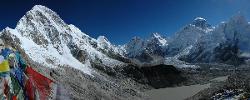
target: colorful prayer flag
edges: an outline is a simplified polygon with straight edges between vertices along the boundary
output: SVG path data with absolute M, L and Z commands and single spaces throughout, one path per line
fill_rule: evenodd
M 9 64 L 7 60 L 4 60 L 0 65 L 0 73 L 5 72 L 6 72 L 10 71 Z
M 31 81 L 31 82 L 35 82 L 33 83 L 36 89 L 38 90 L 40 99 L 42 100 L 46 100 L 50 94 L 51 90 L 51 83 L 54 82 L 50 79 L 37 72 L 30 67 L 27 67 L 26 69 L 26 73 Z

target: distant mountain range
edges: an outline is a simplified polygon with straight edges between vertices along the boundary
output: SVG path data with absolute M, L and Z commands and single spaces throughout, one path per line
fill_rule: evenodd
M 223 22 L 216 26 L 212 26 L 208 23 L 206 19 L 199 17 L 195 18 L 193 22 L 187 25 L 182 28 L 171 37 L 163 37 L 157 33 L 154 33 L 149 39 L 143 40 L 138 37 L 133 38 L 129 43 L 125 44 L 125 56 L 129 58 L 134 58 L 138 59 L 142 62 L 149 62 L 156 59 L 153 58 L 159 58 L 174 57 L 183 61 L 191 63 L 214 63 L 237 64 L 244 63 L 244 60 L 250 58 L 250 29 L 250 25 L 244 17 L 244 16 L 239 15 L 232 17 L 228 22 Z

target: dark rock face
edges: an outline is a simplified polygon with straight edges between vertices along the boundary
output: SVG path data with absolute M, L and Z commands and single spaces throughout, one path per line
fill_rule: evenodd
M 81 62 L 85 62 L 87 58 L 87 54 L 86 51 L 82 50 L 80 50 L 77 46 L 73 45 L 69 45 L 70 49 L 71 47 L 71 52 L 73 56 Z
M 237 44 L 228 42 L 225 43 L 216 48 L 215 49 L 215 58 L 218 58 L 214 60 L 217 61 L 222 62 L 233 65 L 238 65 L 242 63 L 240 62 L 244 62 L 240 60 L 243 60 L 237 55 L 239 51 Z
M 134 80 L 139 82 L 140 83 L 147 84 L 155 88 L 162 88 L 166 87 L 173 86 L 186 80 L 185 78 L 181 76 L 181 71 L 180 71 L 173 66 L 171 65 L 165 65 L 161 64 L 161 65 L 152 66 L 148 67 L 141 67 L 141 68 L 134 66 L 131 65 L 131 66 L 124 67 L 123 72 L 124 75 L 128 77 L 132 77 Z

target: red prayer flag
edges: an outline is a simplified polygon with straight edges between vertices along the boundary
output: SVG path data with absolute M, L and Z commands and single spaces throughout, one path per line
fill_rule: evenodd
M 26 94 L 28 98 L 28 100 L 35 100 L 35 90 L 33 85 L 30 79 L 29 78 L 26 82 L 25 86 Z
M 13 100 L 17 100 L 17 96 L 13 96 L 12 99 Z
M 29 78 L 29 80 L 33 83 L 34 87 L 38 90 L 39 96 L 41 100 L 46 100 L 47 98 L 50 94 L 51 88 L 51 83 L 54 82 L 50 79 L 37 72 L 30 67 L 27 67 L 26 69 L 26 73 Z
M 7 100 L 9 97 L 8 98 L 9 95 L 9 89 L 10 89 L 6 80 L 4 78 L 4 95 L 7 96 Z

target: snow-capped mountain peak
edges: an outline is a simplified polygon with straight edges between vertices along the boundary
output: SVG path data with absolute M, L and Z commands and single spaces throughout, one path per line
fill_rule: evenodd
M 31 60 L 44 66 L 52 68 L 59 66 L 67 66 L 75 68 L 82 71 L 87 74 L 91 75 L 95 72 L 89 62 L 95 62 L 100 61 L 103 65 L 111 67 L 118 66 L 122 66 L 124 63 L 109 57 L 108 55 L 102 52 L 99 48 L 103 47 L 103 44 L 108 47 L 107 51 L 111 50 L 115 52 L 118 52 L 117 48 L 113 47 L 109 41 L 105 37 L 101 37 L 97 40 L 89 36 L 84 33 L 78 28 L 71 24 L 69 25 L 62 20 L 57 13 L 46 7 L 40 5 L 36 5 L 21 18 L 18 23 L 15 29 L 6 28 L 2 33 L 12 38 L 12 40 L 16 40 L 16 39 L 20 41 L 20 47 Z M 112 51 L 107 53 L 113 53 Z
M 126 52 L 126 56 L 129 57 L 133 57 L 141 53 L 141 52 L 144 48 L 144 40 L 139 37 L 135 36 L 137 37 L 133 37 L 128 43 L 123 46 L 124 51 Z
M 154 33 L 151 35 L 151 39 L 148 40 L 148 42 L 157 41 L 157 44 L 161 46 L 167 46 L 168 44 L 167 45 L 167 40 L 164 38 L 158 33 Z
M 16 29 L 24 36 L 34 40 L 38 45 L 46 45 L 50 43 L 56 44 L 60 43 L 59 44 L 63 41 L 67 42 L 70 40 L 68 36 L 69 36 L 68 32 L 67 32 L 69 28 L 67 24 L 53 11 L 50 9 L 44 6 L 38 5 L 36 5 L 21 18 L 18 23 L 15 29 Z
M 99 36 L 97 39 L 97 40 L 101 47 L 106 46 L 110 47 L 111 45 L 111 44 L 108 39 L 104 36 Z
M 206 19 L 201 17 L 197 17 L 193 20 L 198 21 L 206 21 Z
M 60 30 L 58 31 L 62 32 L 66 29 L 62 28 L 66 26 L 65 22 L 61 19 L 59 15 L 57 15 L 57 13 L 46 7 L 41 5 L 36 5 L 21 18 L 18 23 L 16 27 L 19 30 L 24 31 L 30 29 L 30 30 L 36 28 L 44 29 L 44 32 L 47 27 L 51 27 L 51 26 L 57 30 Z M 39 26 L 41 27 L 38 27 Z
M 97 38 L 97 42 L 98 48 L 99 48 L 103 50 L 107 51 L 111 50 L 109 51 L 114 51 L 115 47 L 113 46 L 105 36 L 100 36 Z
M 114 45 L 104 36 L 99 36 L 96 41 L 97 41 L 97 48 L 102 51 L 104 51 L 104 53 L 111 53 L 111 52 L 116 55 L 123 56 L 125 52 L 125 51 L 123 47 L 124 46 L 118 46 Z
M 152 37 L 158 38 L 162 38 L 161 37 L 159 33 L 152 33 Z
M 192 25 L 195 25 L 193 26 L 198 27 L 202 29 L 207 29 L 212 28 L 211 25 L 209 25 L 206 19 L 201 17 L 196 17 L 192 23 Z

